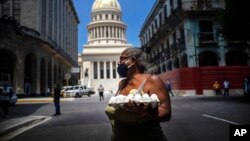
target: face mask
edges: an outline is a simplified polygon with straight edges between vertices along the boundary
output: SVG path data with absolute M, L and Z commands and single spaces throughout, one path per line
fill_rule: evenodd
M 127 77 L 128 67 L 126 64 L 126 62 L 130 61 L 128 59 L 125 63 L 119 64 L 118 65 L 117 70 L 118 74 L 122 77 Z

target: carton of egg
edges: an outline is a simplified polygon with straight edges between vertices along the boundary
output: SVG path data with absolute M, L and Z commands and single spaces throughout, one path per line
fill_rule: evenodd
M 160 101 L 159 100 L 158 96 L 155 94 L 149 95 L 146 93 L 142 94 L 143 95 L 139 94 L 134 94 L 136 95 L 130 94 L 126 96 L 121 94 L 116 96 L 112 96 L 109 101 L 109 105 L 114 107 L 115 109 L 122 108 L 124 104 L 130 102 L 130 101 L 134 102 L 139 106 L 140 104 L 144 104 L 146 106 L 151 106 L 152 108 L 156 108 Z

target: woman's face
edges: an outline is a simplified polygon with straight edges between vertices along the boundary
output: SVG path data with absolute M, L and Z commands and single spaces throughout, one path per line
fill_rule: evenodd
M 121 56 L 120 54 L 120 59 L 118 63 L 121 64 L 125 62 L 129 59 L 130 59 L 126 52 L 124 52 L 126 51 L 122 52 Z

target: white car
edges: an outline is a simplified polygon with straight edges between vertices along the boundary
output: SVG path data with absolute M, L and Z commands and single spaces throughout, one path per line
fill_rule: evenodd
M 16 95 L 15 90 L 14 92 L 13 87 L 7 87 L 7 89 L 10 89 L 8 90 L 13 91 L 12 97 L 10 98 L 9 102 L 10 106 L 14 106 L 16 103 L 18 99 L 18 97 Z M 2 96 L 0 94 L 0 102 L 2 100 Z M 4 90 L 3 89 L 3 87 L 0 87 L 1 90 L 0 91 Z
M 71 97 L 77 97 L 75 98 L 79 97 L 83 97 L 81 96 L 86 95 L 90 96 L 90 94 L 89 89 L 85 86 L 77 85 L 75 86 L 71 86 L 71 87 L 66 89 L 65 92 L 65 96 L 68 97 L 68 96 Z

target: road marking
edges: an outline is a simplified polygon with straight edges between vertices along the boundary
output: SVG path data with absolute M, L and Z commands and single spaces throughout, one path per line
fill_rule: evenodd
M 239 125 L 241 124 L 234 122 L 224 119 L 217 117 L 204 114 L 203 115 L 203 116 L 214 119 L 218 120 L 232 124 Z
M 38 118 L 31 123 L 30 124 L 20 128 L 5 135 L 0 137 L 0 140 L 3 141 L 7 141 L 20 134 L 32 128 L 45 122 L 51 119 L 51 117 L 47 116 L 29 116 L 31 117 Z

